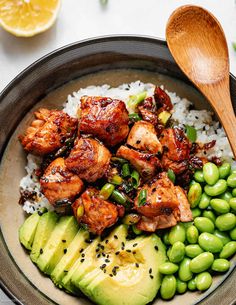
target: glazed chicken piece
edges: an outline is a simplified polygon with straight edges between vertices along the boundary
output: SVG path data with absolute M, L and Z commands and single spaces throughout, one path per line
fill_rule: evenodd
M 81 112 L 80 129 L 81 133 L 85 133 L 93 135 L 102 141 L 105 145 L 110 146 L 114 146 L 123 141 L 127 137 L 129 130 L 128 123 L 129 121 L 128 112 L 125 105 L 123 101 L 118 100 L 105 97 L 93 97 L 83 96 L 81 99 Z
M 145 180 L 147 180 L 155 176 L 156 173 L 161 170 L 161 165 L 159 159 L 154 155 L 153 154 L 140 152 L 122 145 L 117 151 L 116 155 L 129 161 L 137 170 L 143 178 Z
M 67 168 L 76 174 L 82 179 L 86 180 L 88 182 L 93 182 L 102 177 L 106 172 L 108 168 L 111 156 L 109 150 L 102 144 L 98 141 L 94 139 L 88 138 L 81 138 L 75 141 L 75 145 L 71 151 L 69 157 L 65 161 Z
M 176 225 L 179 219 L 178 215 L 171 214 L 169 215 L 162 215 L 154 217 L 148 217 L 142 216 L 141 220 L 137 223 L 136 227 L 140 230 L 148 232 L 154 232 L 158 229 L 163 229 L 171 227 Z
M 79 176 L 71 172 L 66 168 L 64 158 L 57 158 L 47 167 L 45 171 L 43 176 L 41 177 L 40 181 L 42 192 L 52 205 L 58 206 L 58 207 L 69 204 L 74 200 L 75 196 L 81 192 L 83 188 L 83 183 Z
M 159 87 L 156 87 L 154 93 L 154 100 L 155 98 L 156 105 L 158 109 L 158 113 L 159 113 L 164 110 L 169 111 L 173 109 L 173 106 L 170 99 L 169 95 L 163 90 Z
M 138 107 L 138 109 L 143 119 L 144 120 L 151 123 L 152 125 L 156 126 L 156 125 L 158 122 L 157 114 L 156 111 L 157 111 L 154 99 L 153 97 L 147 97 Z
M 65 140 L 72 137 L 76 131 L 78 124 L 78 119 L 72 118 L 67 114 L 62 111 L 56 110 L 50 110 L 42 108 L 37 111 L 34 114 L 36 118 L 27 129 L 25 135 L 19 137 L 24 148 L 28 152 L 38 155 L 42 156 L 53 152 L 63 146 Z
M 163 147 L 163 151 L 162 164 L 164 169 L 172 169 L 176 174 L 180 174 L 188 168 L 188 162 L 190 155 L 191 144 L 187 138 L 182 130 L 178 128 L 168 128 L 163 131 L 160 136 L 159 139 Z
M 192 214 L 188 200 L 184 191 L 180 186 L 175 186 L 175 192 L 179 203 L 180 219 L 181 222 L 188 222 L 193 220 Z
M 140 150 L 155 154 L 162 153 L 162 146 L 158 140 L 154 126 L 150 123 L 145 121 L 139 121 L 135 123 L 131 129 L 126 143 L 133 147 Z
M 73 211 L 76 218 L 79 223 L 82 223 L 87 225 L 90 232 L 100 235 L 105 229 L 111 226 L 116 223 L 121 212 L 124 213 L 124 207 L 119 206 L 119 207 L 105 200 L 104 200 L 99 197 L 99 190 L 92 187 L 90 187 L 72 204 Z M 123 207 L 123 212 L 121 210 Z

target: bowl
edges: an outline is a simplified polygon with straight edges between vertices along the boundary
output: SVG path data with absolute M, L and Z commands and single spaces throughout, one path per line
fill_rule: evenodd
M 19 194 L 19 181 L 24 175 L 24 167 L 26 160 L 23 150 L 18 140 L 18 135 L 22 133 L 32 118 L 32 111 L 40 106 L 57 107 L 65 102 L 68 94 L 88 85 L 107 83 L 114 86 L 127 82 L 138 80 L 162 84 L 170 91 L 175 91 L 180 97 L 185 97 L 194 102 L 196 108 L 210 108 L 206 100 L 191 84 L 180 70 L 169 52 L 166 42 L 155 38 L 139 36 L 111 36 L 87 40 L 69 45 L 59 49 L 38 60 L 26 69 L 13 80 L 0 95 L 0 153 L 1 159 L 0 178 L 0 210 L 1 228 L 0 249 L 1 287 L 16 304 L 35 304 L 39 305 L 52 304 L 92 304 L 89 300 L 82 297 L 78 298 L 69 295 L 55 287 L 49 278 L 43 276 L 31 262 L 28 255 L 21 246 L 18 240 L 18 228 L 23 223 L 25 216 L 22 209 L 18 204 Z M 227 305 L 233 303 L 236 297 L 236 292 L 234 288 L 234 279 L 236 274 L 235 265 L 235 260 L 232 259 L 231 267 L 227 274 L 217 277 L 212 287 L 204 293 L 187 293 L 182 296 L 178 295 L 167 304 L 176 304 L 180 303 L 187 304 L 216 304 Z M 236 110 L 236 78 L 230 74 L 231 97 Z M 153 304 L 161 304 L 167 302 L 157 299 Z

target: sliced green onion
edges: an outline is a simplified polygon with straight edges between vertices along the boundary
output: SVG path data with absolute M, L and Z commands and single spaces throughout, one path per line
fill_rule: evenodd
M 139 180 L 140 182 L 139 178 L 140 176 L 138 172 L 134 170 L 131 174 L 131 178 L 132 178 L 131 182 L 134 188 L 138 188 L 139 184 Z
M 164 125 L 166 125 L 171 116 L 171 113 L 167 111 L 162 111 L 158 116 L 159 121 Z
M 138 235 L 142 234 L 142 230 L 141 230 L 136 227 L 136 225 L 132 225 L 132 229 L 135 234 Z
M 134 121 L 138 121 L 142 120 L 142 119 L 139 114 L 135 113 L 131 113 L 130 115 L 129 113 L 129 119 L 133 120 Z
M 119 163 L 123 164 L 129 162 L 127 160 L 122 158 L 117 157 L 113 157 L 112 156 L 111 161 L 115 163 Z
M 197 132 L 195 128 L 191 126 L 187 125 L 186 126 L 186 130 L 187 138 L 193 143 L 196 141 L 197 137 Z
M 236 42 L 232 42 L 232 45 L 235 51 L 236 51 Z
M 174 171 L 172 169 L 168 169 L 167 174 L 169 179 L 174 183 L 175 183 L 176 176 L 175 175 Z
M 108 1 L 109 0 L 100 0 L 101 5 L 105 5 L 103 6 L 107 5 Z
M 125 215 L 123 219 L 122 218 L 122 223 L 126 224 L 127 225 L 132 225 L 137 223 L 140 219 L 140 215 L 134 213 L 130 213 L 130 214 Z
M 128 163 L 126 163 L 122 165 L 122 175 L 123 177 L 127 177 L 130 176 L 130 168 Z
M 136 107 L 146 98 L 147 93 L 148 92 L 144 91 L 142 92 L 141 92 L 135 95 L 131 96 L 130 97 L 130 98 L 127 103 L 127 105 L 128 109 L 134 112 L 135 112 Z
M 138 199 L 138 205 L 139 207 L 145 205 L 147 198 L 147 191 L 146 189 L 142 189 L 139 194 Z
M 124 205 L 125 205 L 125 204 L 127 201 L 127 199 L 125 195 L 121 193 L 117 190 L 114 190 L 112 193 L 112 194 L 111 198 L 119 204 Z
M 119 185 L 123 183 L 123 179 L 118 175 L 114 175 L 110 180 L 109 178 L 109 182 L 116 185 Z
M 99 195 L 102 199 L 106 200 L 110 197 L 113 192 L 115 188 L 115 186 L 114 185 L 110 183 L 106 183 L 102 188 L 100 191 Z

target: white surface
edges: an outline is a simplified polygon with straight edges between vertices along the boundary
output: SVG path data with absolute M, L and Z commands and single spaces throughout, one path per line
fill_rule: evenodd
M 0 91 L 21 71 L 33 62 L 49 52 L 67 44 L 84 39 L 109 34 L 141 34 L 164 38 L 165 36 L 165 26 L 168 18 L 172 11 L 179 6 L 190 3 L 202 6 L 212 12 L 219 20 L 225 32 L 229 47 L 230 61 L 230 70 L 236 76 L 236 53 L 232 47 L 232 41 L 236 41 L 236 5 L 234 0 L 197 0 L 193 1 L 177 0 L 108 0 L 107 7 L 102 7 L 99 0 L 62 0 L 62 7 L 57 21 L 53 28 L 46 32 L 32 38 L 17 38 L 0 29 Z M 13 304 L 1 291 L 0 293 L 0 304 Z

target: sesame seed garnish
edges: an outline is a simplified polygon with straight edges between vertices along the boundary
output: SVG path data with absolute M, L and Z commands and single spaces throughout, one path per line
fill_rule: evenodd
M 119 255 L 120 251 L 116 251 L 118 252 L 115 252 L 115 255 Z
M 104 264 L 100 266 L 100 269 L 104 269 L 106 266 L 106 264 Z
M 67 273 L 68 271 L 69 270 L 64 270 L 64 273 Z
M 150 275 L 150 278 L 153 279 L 155 277 L 152 275 Z
M 109 274 L 110 277 L 113 277 L 113 274 Z
M 64 243 L 66 243 L 66 240 L 64 239 L 61 241 Z
M 158 246 L 153 247 L 156 248 L 154 249 L 158 251 Z
M 106 269 L 104 269 L 103 272 L 106 273 Z
M 65 255 L 67 253 L 67 249 L 65 249 L 63 251 Z
M 108 238 L 107 240 L 105 240 L 106 245 L 109 241 Z
M 82 253 L 81 257 L 85 257 L 85 255 L 86 254 Z
M 123 250 L 126 248 L 123 246 L 120 248 Z
M 125 243 L 123 242 L 121 244 L 123 248 L 125 245 Z
M 149 269 L 149 274 L 153 273 L 152 272 L 152 268 Z
M 80 262 L 83 263 L 85 259 L 81 259 Z
M 102 253 L 102 256 L 105 257 L 106 256 L 105 253 Z
M 106 257 L 109 258 L 109 254 L 108 253 Z
M 139 244 L 135 243 L 134 242 L 133 247 L 135 247 Z
M 82 247 L 79 252 L 82 253 L 84 250 Z
M 43 250 L 44 249 L 40 248 L 40 254 L 43 254 Z
M 138 269 L 139 268 L 139 264 L 137 263 L 135 263 L 135 265 Z
M 103 251 L 105 248 L 102 244 L 100 247 Z
M 94 251 L 99 252 L 101 250 L 98 248 Z
M 113 236 L 115 237 L 113 238 L 118 239 L 118 236 L 116 235 Z
M 127 249 L 126 252 L 130 253 L 133 252 L 129 249 Z
M 134 254 L 136 254 L 136 251 L 131 252 Z
M 97 257 L 98 259 L 101 255 L 102 254 L 97 254 L 96 258 Z
M 105 259 L 105 262 L 108 263 L 111 261 L 109 259 Z

